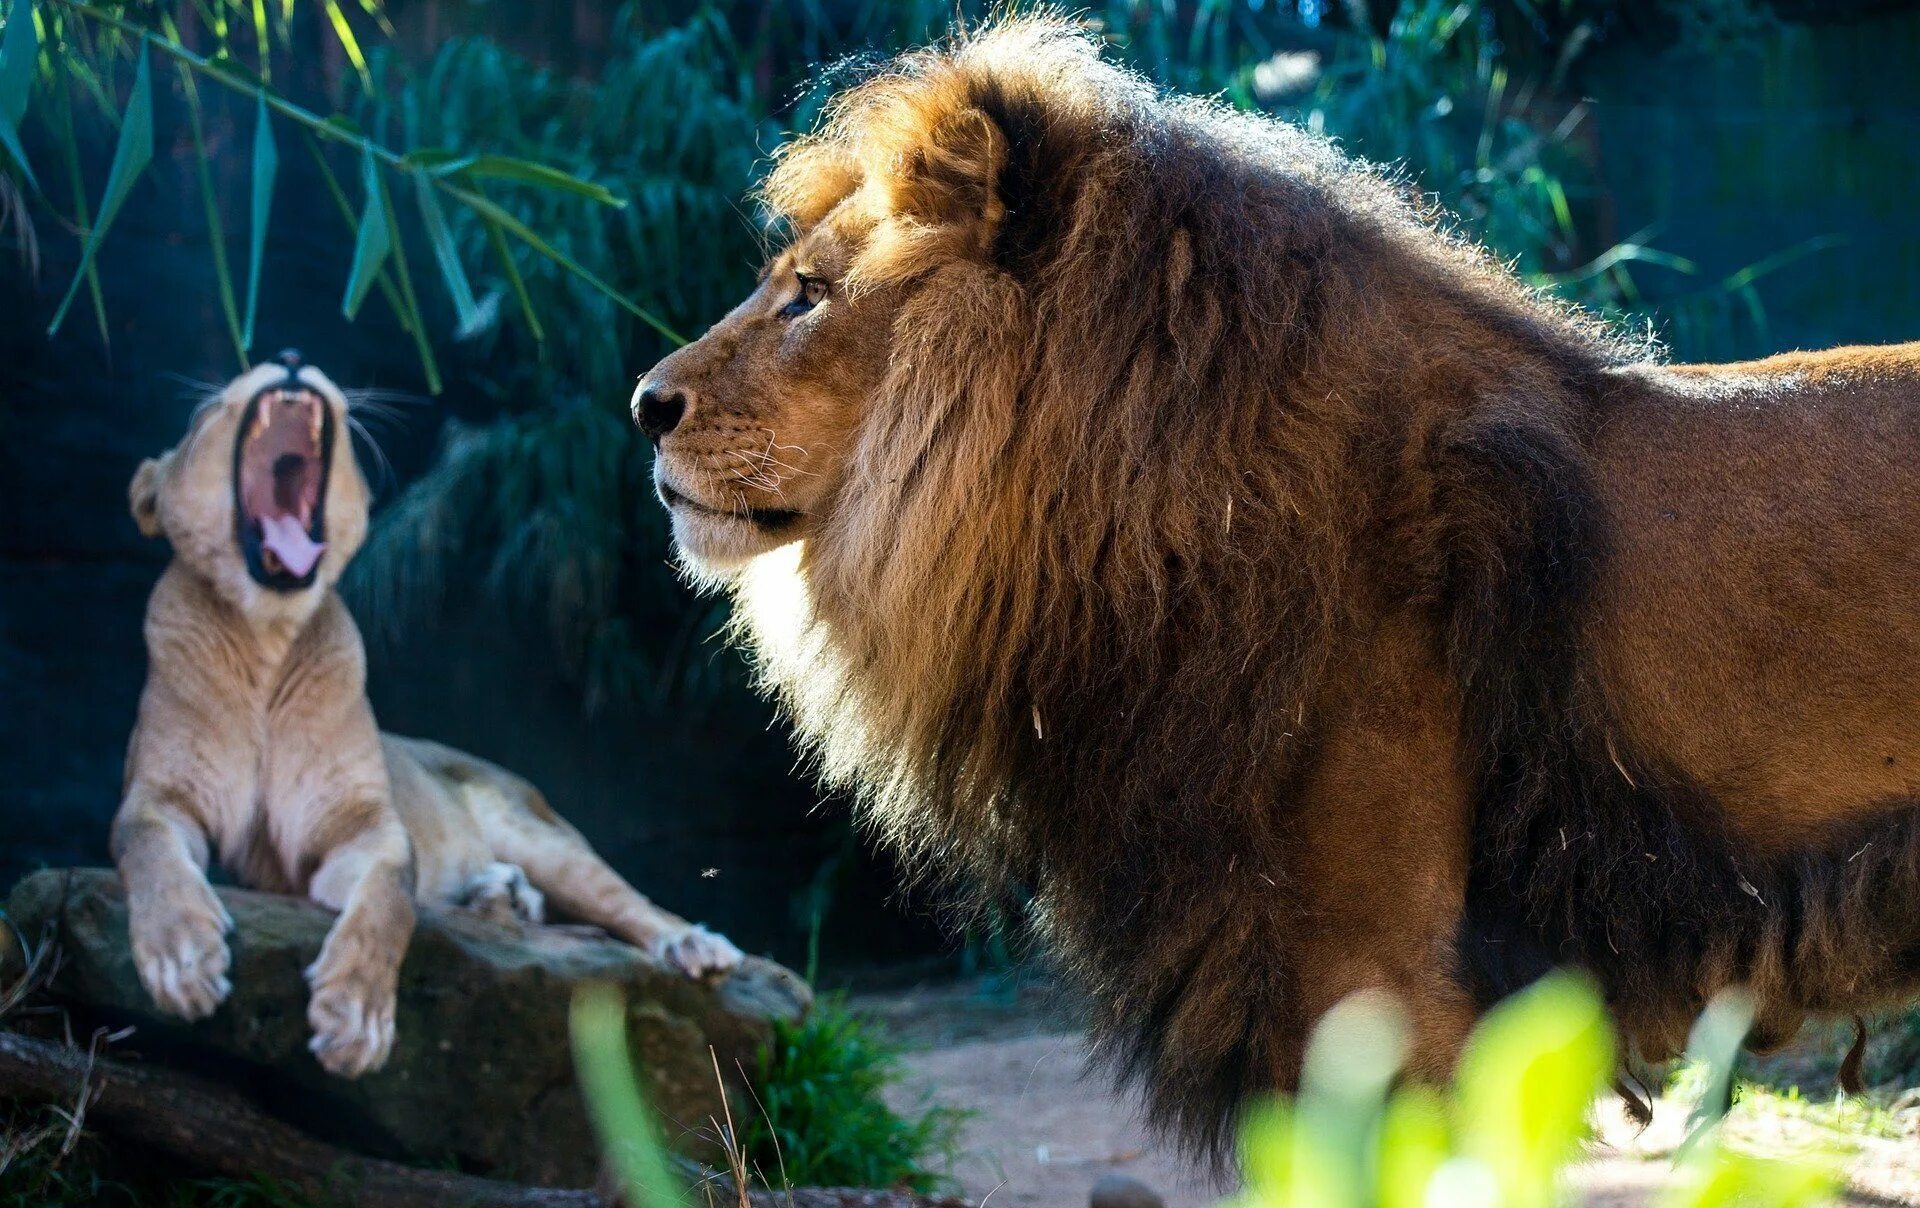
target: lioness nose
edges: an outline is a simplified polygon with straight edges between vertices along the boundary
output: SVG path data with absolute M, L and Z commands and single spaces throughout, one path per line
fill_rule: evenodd
M 687 400 L 685 393 L 671 387 L 658 387 L 644 384 L 635 396 L 632 405 L 632 414 L 641 431 L 652 441 L 657 442 L 677 426 L 686 412 Z

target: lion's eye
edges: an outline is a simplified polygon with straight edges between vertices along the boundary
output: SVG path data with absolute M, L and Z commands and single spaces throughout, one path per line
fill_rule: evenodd
M 829 291 L 827 282 L 823 279 L 797 274 L 798 290 L 795 296 L 783 309 L 782 313 L 790 317 L 801 315 L 810 311 L 826 300 Z

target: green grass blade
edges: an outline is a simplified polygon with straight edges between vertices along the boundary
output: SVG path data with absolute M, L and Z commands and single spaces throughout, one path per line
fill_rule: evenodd
M 357 224 L 354 254 L 342 306 L 342 314 L 350 321 L 355 318 L 375 277 L 391 251 L 392 239 L 385 207 L 382 203 L 383 185 L 370 148 L 363 146 L 361 171 L 364 194 L 363 208 Z
M 243 332 L 243 347 L 249 351 L 253 344 L 264 252 L 278 162 L 277 149 L 272 131 L 269 112 L 263 95 L 258 103 L 251 189 L 250 216 L 251 221 L 246 305 Z
M 523 317 L 536 341 L 545 342 L 545 332 L 534 309 L 523 279 L 514 260 L 511 250 L 499 225 L 494 221 L 483 219 L 492 249 L 499 261 L 521 310 Z
M 30 103 L 32 85 L 37 65 L 39 45 L 32 0 L 12 0 L 4 36 L 0 41 L 0 145 L 18 167 L 27 183 L 37 191 L 38 186 L 17 131 Z
M 243 339 L 227 255 L 225 233 L 210 169 L 210 160 L 206 148 L 199 96 L 190 69 L 184 64 L 178 64 L 178 70 L 181 77 L 195 152 L 195 165 L 223 316 L 241 369 L 247 368 L 247 342 Z
M 47 330 L 50 336 L 57 332 L 94 261 L 103 238 L 140 174 L 151 161 L 153 152 L 152 91 L 149 57 L 143 40 L 137 52 L 137 67 L 133 87 L 123 118 L 97 220 L 88 232 L 75 278 Z
M 569 193 L 617 208 L 625 208 L 627 201 L 604 187 L 545 164 L 512 156 L 482 154 L 446 165 L 441 171 L 466 177 L 496 177 Z
M 637 1082 L 627 1040 L 625 1005 L 618 991 L 606 985 L 587 985 L 576 992 L 571 1009 L 571 1028 L 577 1076 L 603 1149 L 625 1191 L 626 1202 L 637 1208 L 658 1208 L 685 1203 L 687 1197 L 668 1172 L 654 1121 Z
M 435 186 L 424 172 L 417 171 L 412 174 L 421 219 L 444 284 L 455 308 L 457 320 L 456 339 L 465 339 L 480 327 L 482 318 L 443 211 L 434 193 Z

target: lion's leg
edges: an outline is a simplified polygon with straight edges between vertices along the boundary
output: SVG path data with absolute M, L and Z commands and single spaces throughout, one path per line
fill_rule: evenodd
M 306 890 L 312 901 L 340 913 L 318 957 L 305 973 L 311 988 L 308 1019 L 314 1033 L 310 1048 L 329 1073 L 353 1078 L 384 1065 L 394 1040 L 394 1002 L 398 970 L 409 943 L 414 922 L 410 846 L 396 814 L 381 803 L 339 807 L 324 836 L 311 839 L 324 854 Z
M 739 964 L 743 955 L 728 939 L 659 907 L 640 893 L 593 851 L 582 836 L 556 817 L 548 820 L 549 809 L 541 801 L 538 811 L 503 795 L 497 801 L 474 805 L 482 831 L 496 858 L 519 866 L 557 912 L 597 926 L 695 977 L 726 972 Z
M 192 1021 L 210 1015 L 229 994 L 229 952 L 224 937 L 234 924 L 204 875 L 209 849 L 208 835 L 182 797 L 135 780 L 113 824 L 109 845 L 127 892 L 131 944 L 138 974 L 148 993 L 161 1009 Z
M 1374 675 L 1330 719 L 1320 758 L 1307 786 L 1298 870 L 1304 902 L 1298 951 L 1303 1014 L 1315 1019 L 1352 992 L 1385 990 L 1407 1011 L 1412 1030 L 1408 1073 L 1436 1081 L 1448 1077 L 1477 1012 L 1457 966 L 1456 941 L 1465 899 L 1472 794 L 1461 769 L 1452 690 L 1413 632 L 1386 630 L 1368 659 Z

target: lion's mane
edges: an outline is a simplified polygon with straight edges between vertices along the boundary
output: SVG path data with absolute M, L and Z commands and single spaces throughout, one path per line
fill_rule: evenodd
M 747 638 L 830 778 L 857 788 L 866 820 L 923 871 L 1026 904 L 1042 938 L 1090 992 L 1096 1048 L 1149 1085 L 1158 1118 L 1203 1141 L 1221 1138 L 1245 1094 L 1291 1078 L 1306 1030 L 1288 954 L 1299 907 L 1288 886 L 1292 793 L 1316 753 L 1324 694 L 1349 675 L 1357 637 L 1389 604 L 1427 607 L 1435 646 L 1464 699 L 1462 754 L 1480 788 L 1460 976 L 1488 1000 L 1555 961 L 1581 961 L 1600 975 L 1628 1032 L 1666 1037 L 1697 1008 L 1707 979 L 1777 949 L 1785 902 L 1858 892 L 1859 879 L 1741 866 L 1730 842 L 1686 825 L 1687 790 L 1608 743 L 1578 627 L 1606 539 L 1582 449 L 1617 369 L 1654 351 L 1531 291 L 1387 176 L 1286 124 L 1156 92 L 1064 22 L 1027 18 L 899 59 L 841 97 L 821 128 L 783 154 L 765 189 L 772 210 L 803 228 L 851 196 L 880 220 L 849 275 L 855 306 L 863 282 L 916 282 L 895 324 L 894 358 L 823 532 L 754 564 L 738 587 Z M 991 221 L 986 234 L 918 222 L 929 188 L 967 195 Z M 1251 895 L 1236 863 L 1272 887 Z M 1601 832 L 1573 847 L 1548 836 Z

